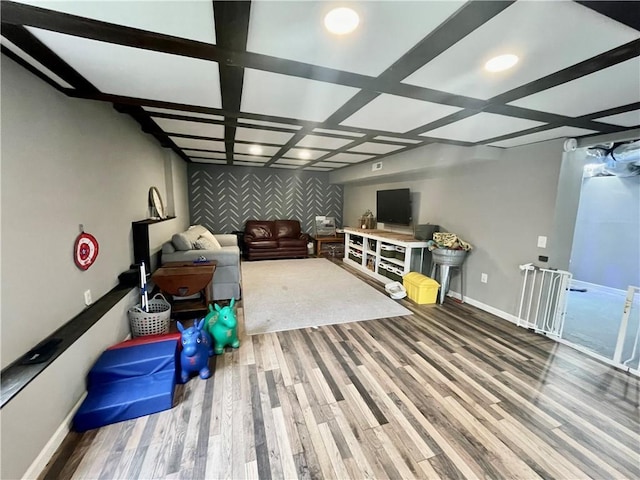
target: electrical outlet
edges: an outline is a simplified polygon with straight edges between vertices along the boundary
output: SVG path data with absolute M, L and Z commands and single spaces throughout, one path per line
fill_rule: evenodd
M 481 282 L 483 283 L 487 283 L 488 281 L 488 275 L 486 273 L 482 273 L 481 276 Z
M 547 237 L 545 236 L 538 236 L 537 247 L 542 248 L 546 248 L 547 242 Z
M 372 171 L 375 171 L 382 170 L 382 162 L 377 162 L 373 164 L 372 165 Z
M 87 306 L 91 305 L 92 301 L 91 290 L 86 290 L 84 293 L 84 301 Z

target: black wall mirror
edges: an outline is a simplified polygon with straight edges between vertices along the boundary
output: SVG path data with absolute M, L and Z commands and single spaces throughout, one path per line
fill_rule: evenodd
M 163 201 L 159 191 L 155 186 L 149 188 L 148 201 L 150 210 L 151 218 L 157 218 L 162 219 L 166 218 Z

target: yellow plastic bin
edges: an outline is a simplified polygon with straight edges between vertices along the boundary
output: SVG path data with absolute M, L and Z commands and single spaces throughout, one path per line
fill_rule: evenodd
M 403 284 L 407 292 L 409 298 L 418 304 L 432 304 L 436 303 L 438 291 L 440 286 L 438 282 L 424 275 L 417 272 L 410 272 L 403 276 Z

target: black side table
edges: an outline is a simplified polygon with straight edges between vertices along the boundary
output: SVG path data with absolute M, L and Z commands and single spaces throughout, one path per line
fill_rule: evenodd
M 237 236 L 237 243 L 240 250 L 240 252 L 243 258 L 245 258 L 245 254 L 244 235 L 244 231 L 232 231 L 231 233 Z

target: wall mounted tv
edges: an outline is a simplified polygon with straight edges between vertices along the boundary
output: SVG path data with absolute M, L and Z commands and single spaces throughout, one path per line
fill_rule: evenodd
M 377 190 L 377 221 L 379 222 L 403 225 L 410 225 L 412 220 L 411 215 L 411 204 L 410 191 L 407 187 L 403 189 L 385 190 Z

